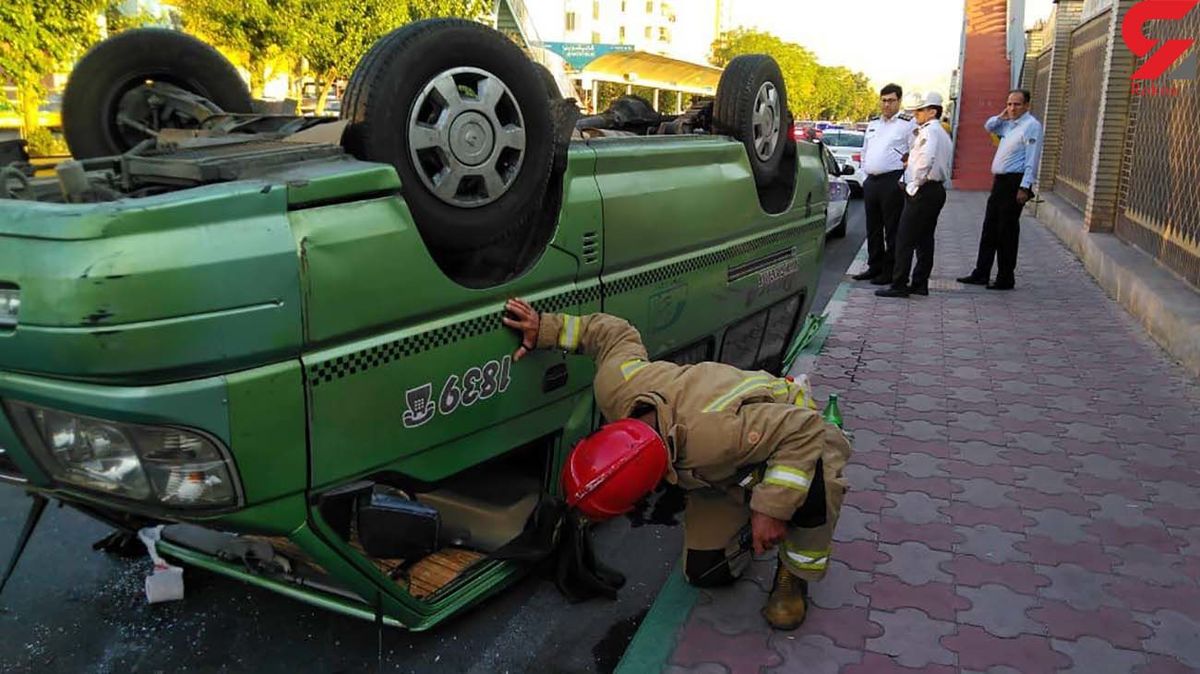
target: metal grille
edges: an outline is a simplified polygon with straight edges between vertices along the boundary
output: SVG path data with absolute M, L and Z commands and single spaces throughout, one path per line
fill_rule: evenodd
M 1200 119 L 1200 87 L 1196 81 L 1170 80 L 1169 75 L 1151 83 L 1161 90 L 1134 96 L 1126 156 L 1115 233 L 1124 240 L 1141 248 L 1194 285 L 1200 287 L 1200 136 L 1196 132 L 1196 120 Z M 1159 22 L 1158 39 L 1191 38 L 1200 34 L 1200 12 L 1191 12 L 1184 20 Z
M 1053 190 L 1082 211 L 1086 208 L 1087 196 L 1092 175 L 1096 133 L 1095 120 L 1098 114 L 1103 81 L 1109 23 L 1109 13 L 1105 12 L 1076 29 L 1072 34 L 1067 93 L 1059 163 Z
M 1033 90 L 1033 111 L 1036 118 L 1045 125 L 1048 101 L 1049 83 L 1053 50 L 1048 48 L 1039 55 L 1037 59 L 1035 84 Z

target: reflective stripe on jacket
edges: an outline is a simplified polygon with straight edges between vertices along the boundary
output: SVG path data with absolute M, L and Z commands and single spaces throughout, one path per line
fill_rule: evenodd
M 778 519 L 787 520 L 804 500 L 824 447 L 825 423 L 816 412 L 803 404 L 799 385 L 761 371 L 750 372 L 716 362 L 685 365 L 649 360 L 638 330 L 623 319 L 600 313 L 580 317 L 542 313 L 538 348 L 555 348 L 592 357 L 596 361 L 595 393 L 597 404 L 607 421 L 630 417 L 645 406 L 656 409 L 659 429 L 672 452 L 672 467 L 667 479 L 687 489 L 709 486 L 722 487 L 734 485 L 745 467 L 765 464 L 764 479 L 752 488 L 751 508 Z M 772 404 L 771 410 L 756 408 L 760 404 Z

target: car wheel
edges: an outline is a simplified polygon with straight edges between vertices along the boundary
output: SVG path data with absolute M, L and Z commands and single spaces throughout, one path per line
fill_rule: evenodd
M 200 97 L 215 106 L 195 103 L 210 112 L 251 113 L 251 98 L 248 88 L 236 69 L 215 49 L 195 38 L 172 30 L 148 28 L 124 31 L 96 45 L 83 56 L 72 71 L 63 95 L 62 120 L 64 135 L 72 155 L 80 159 L 120 154 L 151 136 L 142 129 L 193 128 L 199 121 L 173 106 L 156 106 L 151 103 L 153 86 L 169 85 Z
M 726 67 L 719 81 L 713 113 L 715 131 L 735 137 L 745 145 L 756 183 L 760 187 L 766 187 L 778 177 L 791 122 L 787 106 L 786 90 L 778 64 L 770 56 L 759 54 L 737 56 Z
M 427 245 L 446 251 L 472 251 L 520 232 L 539 214 L 552 171 L 553 133 L 546 82 L 522 50 L 502 34 L 475 22 L 456 19 L 436 19 L 409 24 L 380 39 L 364 57 L 350 78 L 341 117 L 350 121 L 343 144 L 359 159 L 391 164 L 401 178 L 403 196 Z
M 535 62 L 533 65 L 545 88 L 548 96 L 552 100 L 557 100 L 563 97 L 557 82 L 549 69 L 544 65 Z
M 845 237 L 847 233 L 847 218 L 848 206 L 843 212 L 838 223 L 828 234 L 828 238 L 835 238 L 839 239 Z

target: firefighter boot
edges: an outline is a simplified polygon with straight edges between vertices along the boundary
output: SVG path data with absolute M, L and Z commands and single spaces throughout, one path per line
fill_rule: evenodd
M 782 563 L 779 563 L 773 588 L 762 611 L 763 616 L 773 628 L 781 630 L 793 630 L 799 627 L 805 619 L 807 611 L 807 582 L 789 572 Z

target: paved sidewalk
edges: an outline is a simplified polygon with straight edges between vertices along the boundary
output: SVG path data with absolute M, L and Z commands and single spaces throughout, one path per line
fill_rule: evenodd
M 770 632 L 758 612 L 770 587 L 772 561 L 756 562 L 749 577 L 718 591 L 696 591 L 673 575 L 625 656 L 621 670 L 746 674 L 762 671 L 815 673 L 946 672 L 1187 672 L 1200 670 L 1200 386 L 1150 340 L 1133 320 L 1101 291 L 1073 255 L 1035 220 L 1024 220 L 1016 292 L 998 292 L 955 284 L 952 278 L 970 271 L 986 194 L 953 192 L 942 215 L 931 297 L 900 300 L 875 298 L 872 285 L 853 284 L 813 372 L 818 395 L 837 390 L 856 452 L 846 472 L 852 487 L 842 515 L 829 576 L 813 588 L 813 609 L 805 625 L 793 633 Z

